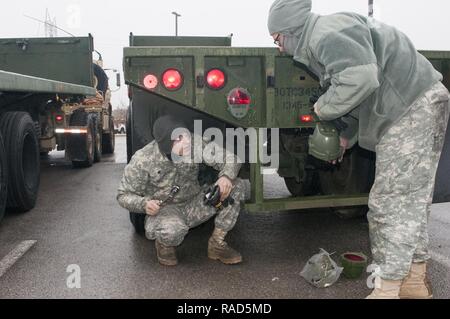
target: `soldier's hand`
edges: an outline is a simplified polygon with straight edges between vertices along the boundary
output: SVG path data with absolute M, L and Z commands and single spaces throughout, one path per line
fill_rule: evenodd
M 339 159 L 334 161 L 330 162 L 331 164 L 336 165 L 338 162 L 341 163 L 343 162 L 344 156 L 349 145 L 349 140 L 345 138 L 341 137 L 340 138 L 340 146 L 342 151 L 341 156 Z
M 160 205 L 160 201 L 152 200 L 150 201 L 148 201 L 146 205 L 146 213 L 151 216 L 156 216 L 159 212 L 161 208 Z
M 232 181 L 228 178 L 228 177 L 224 176 L 220 178 L 216 184 L 217 186 L 218 184 L 221 194 L 221 200 L 222 202 L 226 200 L 231 194 L 233 187 Z

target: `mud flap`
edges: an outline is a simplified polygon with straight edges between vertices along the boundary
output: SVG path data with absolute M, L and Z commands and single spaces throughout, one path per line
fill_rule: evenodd
M 447 131 L 445 143 L 441 158 L 439 167 L 438 169 L 436 183 L 434 197 L 434 203 L 439 203 L 450 202 L 450 120 L 449 125 Z

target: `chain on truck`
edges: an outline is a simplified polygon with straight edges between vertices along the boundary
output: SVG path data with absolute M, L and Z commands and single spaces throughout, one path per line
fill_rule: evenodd
M 316 78 L 290 57 L 273 48 L 233 48 L 229 37 L 161 37 L 137 36 L 130 34 L 130 47 L 124 48 L 124 64 L 125 80 L 129 87 L 130 104 L 127 120 L 127 149 L 129 161 L 136 151 L 153 141 L 152 132 L 153 123 L 162 115 L 173 114 L 192 124 L 196 120 L 201 120 L 204 132 L 209 128 L 220 128 L 225 134 L 226 128 L 280 128 L 280 162 L 277 174 L 284 179 L 292 198 L 270 199 L 264 197 L 263 165 L 259 162 L 245 164 L 240 174 L 240 178 L 249 179 L 251 184 L 251 197 L 244 207 L 250 212 L 263 212 L 326 208 L 331 208 L 343 217 L 358 216 L 367 213 L 368 195 L 374 180 L 375 166 L 375 154 L 356 147 L 347 153 L 342 163 L 336 166 L 316 160 L 309 155 L 309 139 L 317 127 L 316 119 L 311 112 L 310 98 L 320 92 L 320 86 Z M 439 168 L 435 194 L 435 202 L 450 201 L 450 186 L 447 179 L 450 174 L 450 141 L 449 132 Z M 423 53 L 444 76 L 444 84 L 450 89 L 450 52 L 427 51 Z M 130 212 L 131 221 L 138 233 L 143 233 L 145 216 Z M 214 183 L 213 172 L 202 168 L 200 178 Z
M 40 178 L 40 157 L 54 150 L 65 151 L 65 157 L 76 167 L 88 167 L 101 160 L 102 154 L 114 154 L 115 143 L 110 88 L 107 74 L 103 68 L 101 54 L 98 60 L 93 61 L 94 44 L 92 36 L 86 37 L 54 38 L 0 39 L 0 221 L 4 214 L 6 208 L 15 211 L 27 212 L 32 209 L 36 203 Z M 120 75 L 117 74 L 117 86 L 120 86 Z

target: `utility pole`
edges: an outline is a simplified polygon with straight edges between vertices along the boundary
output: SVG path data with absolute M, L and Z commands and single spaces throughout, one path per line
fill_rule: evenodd
M 174 12 L 171 13 L 174 15 L 175 15 L 175 35 L 178 36 L 178 18 L 182 16 L 181 15 L 174 11 Z
M 369 17 L 373 18 L 374 14 L 374 0 L 369 0 Z

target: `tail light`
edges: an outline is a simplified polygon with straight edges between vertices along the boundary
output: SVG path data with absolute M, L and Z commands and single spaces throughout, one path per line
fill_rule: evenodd
M 158 84 L 158 80 L 156 76 L 152 74 L 147 74 L 149 75 L 146 75 L 143 81 L 144 87 L 150 90 L 152 90 L 156 88 Z
M 224 72 L 218 69 L 213 69 L 208 72 L 206 77 L 207 81 L 207 84 L 209 88 L 216 90 L 222 89 L 225 85 L 226 81 L 226 77 Z
M 57 115 L 56 114 L 55 119 L 57 123 L 62 123 L 64 120 L 64 116 L 62 115 Z
M 314 121 L 313 116 L 311 115 L 302 115 L 300 118 L 301 122 L 306 123 L 310 123 Z
M 232 90 L 229 94 L 227 98 L 229 107 L 229 111 L 231 112 L 232 116 L 238 119 L 242 119 L 246 117 L 249 112 L 250 108 L 251 101 L 251 97 L 248 91 L 242 88 L 237 88 Z
M 251 97 L 248 91 L 242 88 L 236 88 L 231 91 L 228 96 L 228 102 L 229 106 L 242 105 L 250 105 L 251 103 Z
M 183 84 L 183 77 L 181 73 L 178 70 L 174 69 L 169 69 L 163 73 L 162 80 L 164 85 L 166 89 L 173 91 L 177 90 L 181 88 Z

